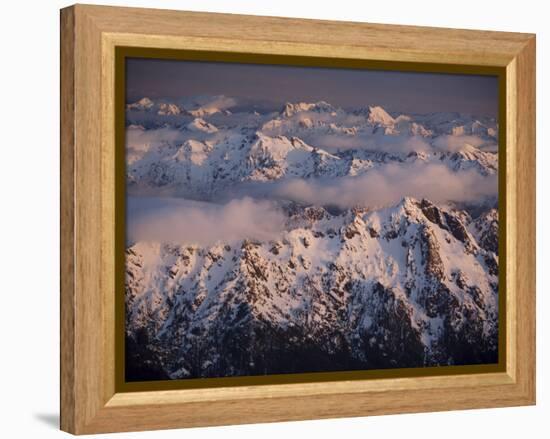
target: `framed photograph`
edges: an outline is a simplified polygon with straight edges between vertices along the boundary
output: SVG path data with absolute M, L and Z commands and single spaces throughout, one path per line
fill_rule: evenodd
M 77 5 L 61 10 L 61 429 L 75 434 L 535 404 L 535 36 L 522 34 Z

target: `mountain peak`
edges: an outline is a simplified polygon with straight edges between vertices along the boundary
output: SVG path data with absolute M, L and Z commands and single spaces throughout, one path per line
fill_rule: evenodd
M 404 196 L 397 205 L 407 208 L 417 207 L 418 203 L 418 201 L 414 198 L 410 196 Z
M 199 117 L 197 117 L 185 127 L 190 130 L 193 131 L 199 131 L 207 133 L 213 133 L 218 131 L 218 129 L 212 124 Z
M 396 124 L 396 119 L 393 118 L 383 107 L 375 105 L 369 105 L 368 107 L 364 107 L 354 111 L 353 113 L 356 115 L 361 115 L 366 117 L 368 122 L 373 125 L 392 126 Z M 405 116 L 401 116 L 402 118 Z
M 158 110 L 157 114 L 162 115 L 177 115 L 181 113 L 181 110 L 179 106 L 175 104 L 171 103 L 162 103 L 158 106 Z
M 330 104 L 324 101 L 317 101 L 319 102 L 311 103 L 301 102 L 295 103 L 287 102 L 283 108 L 280 112 L 283 116 L 290 117 L 297 113 L 304 111 L 326 112 L 330 112 L 334 111 L 334 107 Z
M 136 102 L 127 105 L 128 110 L 129 109 L 136 109 L 140 110 L 149 109 L 153 107 L 154 103 L 151 99 L 147 97 L 142 98 Z
M 395 119 L 391 116 L 380 106 L 368 106 L 368 121 L 373 124 L 377 125 L 381 125 L 386 126 L 395 124 Z

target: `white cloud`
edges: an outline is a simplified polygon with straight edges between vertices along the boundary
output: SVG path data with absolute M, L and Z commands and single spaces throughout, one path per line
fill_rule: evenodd
M 170 143 L 183 142 L 186 137 L 185 133 L 175 128 L 166 127 L 155 129 L 146 130 L 137 126 L 129 126 L 126 130 L 126 144 L 128 149 L 139 151 L 144 151 L 148 150 L 152 147 L 157 146 L 162 143 Z
M 185 106 L 187 110 L 194 110 L 201 109 L 207 112 L 212 112 L 217 110 L 222 111 L 228 109 L 237 105 L 238 101 L 234 98 L 222 95 L 217 96 L 200 96 L 195 98 L 195 105 L 188 107 L 187 105 Z
M 171 198 L 144 198 L 130 197 L 128 201 L 128 221 L 127 228 L 129 240 L 134 242 L 141 241 L 155 241 L 186 244 L 211 245 L 218 241 L 232 242 L 247 238 L 251 239 L 266 240 L 274 239 L 283 230 L 285 217 L 276 207 L 274 203 L 267 201 L 257 201 L 248 197 L 233 200 L 224 205 Z
M 173 145 L 178 146 L 191 139 L 198 141 L 210 141 L 214 142 L 223 135 L 217 132 L 216 126 L 210 126 L 200 119 L 196 124 L 199 128 L 190 127 L 186 131 L 171 127 L 166 127 L 150 129 L 145 129 L 140 126 L 131 125 L 126 128 L 126 143 L 127 163 L 131 165 L 136 161 L 141 159 L 149 153 L 154 153 L 158 151 L 158 148 L 164 145 Z M 206 127 L 201 130 L 203 123 Z
M 324 205 L 334 205 L 342 207 L 349 207 L 358 205 L 375 207 L 393 204 L 406 196 L 418 198 L 427 198 L 435 202 L 469 202 L 496 195 L 498 187 L 496 176 L 483 176 L 474 171 L 463 171 L 453 172 L 443 165 L 437 164 L 412 164 L 403 165 L 391 164 L 380 169 L 370 171 L 360 177 L 346 177 L 329 180 L 293 180 L 273 187 L 273 195 L 279 198 L 290 199 L 301 203 Z
M 333 134 L 305 136 L 307 142 L 313 146 L 321 148 L 330 152 L 339 151 L 343 151 L 349 149 L 360 149 L 375 152 L 383 152 L 393 154 L 407 154 L 411 152 L 426 152 L 430 150 L 430 146 L 423 137 L 415 136 L 387 135 L 367 135 L 362 133 L 355 135 Z
M 477 136 L 467 135 L 442 135 L 435 138 L 432 144 L 435 148 L 445 151 L 456 152 L 460 151 L 464 149 L 465 145 L 469 145 L 473 146 L 477 148 L 481 147 L 485 142 L 483 139 Z

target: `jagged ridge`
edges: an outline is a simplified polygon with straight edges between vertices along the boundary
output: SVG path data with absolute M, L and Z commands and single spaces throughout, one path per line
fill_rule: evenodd
M 489 230 L 479 228 L 480 220 L 472 220 L 466 212 L 439 208 L 428 201 L 406 198 L 396 206 L 380 210 L 352 209 L 334 216 L 322 208 L 295 206 L 289 217 L 289 229 L 277 241 L 221 243 L 208 248 L 139 242 L 127 250 L 127 317 L 128 355 L 148 359 L 151 376 L 177 378 L 382 368 L 495 362 L 498 354 L 498 260 Z M 497 223 L 494 210 L 489 215 Z

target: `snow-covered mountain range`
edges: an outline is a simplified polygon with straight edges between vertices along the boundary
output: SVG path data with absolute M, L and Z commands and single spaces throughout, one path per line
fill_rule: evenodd
M 259 111 L 239 105 L 237 99 L 219 96 L 178 100 L 142 99 L 127 106 L 127 177 L 129 200 L 126 290 L 126 347 L 128 380 L 168 379 L 463 364 L 493 363 L 498 357 L 498 125 L 495 119 L 450 113 L 420 115 L 391 113 L 379 106 L 351 109 L 337 108 L 326 102 L 285 104 L 279 111 Z

